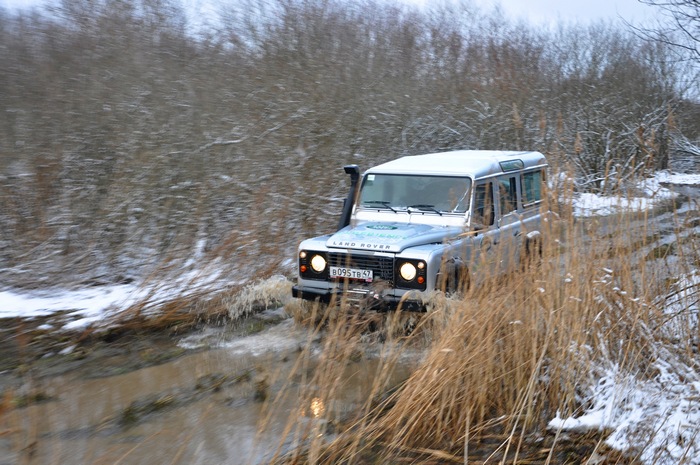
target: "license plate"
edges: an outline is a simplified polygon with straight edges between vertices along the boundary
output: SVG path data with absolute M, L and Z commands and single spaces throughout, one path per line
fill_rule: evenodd
M 329 270 L 331 278 L 345 278 L 362 280 L 370 283 L 373 279 L 373 271 L 341 267 L 330 267 Z

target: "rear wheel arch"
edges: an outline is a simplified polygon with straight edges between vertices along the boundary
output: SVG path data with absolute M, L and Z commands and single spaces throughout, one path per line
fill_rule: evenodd
M 525 236 L 523 247 L 523 251 L 521 255 L 521 266 L 526 267 L 538 262 L 542 258 L 543 251 L 542 234 L 538 231 L 532 231 Z

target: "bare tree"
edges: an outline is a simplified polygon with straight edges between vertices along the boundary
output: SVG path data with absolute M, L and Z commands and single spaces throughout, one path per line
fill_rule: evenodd
M 690 53 L 692 58 L 697 62 L 700 62 L 700 3 L 696 0 L 638 0 L 644 4 L 654 6 L 660 8 L 670 20 L 670 24 L 667 25 L 661 24 L 657 30 L 646 30 L 645 32 L 653 36 L 658 40 L 673 46 L 681 48 Z

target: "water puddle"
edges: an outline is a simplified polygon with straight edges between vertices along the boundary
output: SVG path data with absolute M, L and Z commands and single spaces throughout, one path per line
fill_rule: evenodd
M 365 402 L 373 387 L 373 381 L 383 369 L 382 357 L 367 353 L 342 370 L 342 380 L 332 398 L 324 402 L 321 397 L 309 397 L 310 381 L 318 360 L 320 345 L 309 351 L 302 350 L 310 344 L 308 330 L 295 326 L 292 320 L 285 320 L 253 335 L 228 341 L 221 333 L 210 331 L 184 338 L 179 345 L 189 348 L 215 343 L 215 348 L 191 353 L 166 363 L 117 375 L 95 379 L 79 377 L 74 373 L 46 378 L 33 383 L 50 399 L 0 414 L 0 463 L 47 464 L 102 464 L 183 463 L 191 464 L 256 463 L 265 462 L 281 445 L 293 443 L 292 437 L 284 437 L 295 424 L 310 422 L 330 408 L 339 416 L 358 408 Z M 387 385 L 395 385 L 408 376 L 413 363 L 405 359 L 388 377 Z M 306 408 L 300 408 L 299 396 L 310 399 Z

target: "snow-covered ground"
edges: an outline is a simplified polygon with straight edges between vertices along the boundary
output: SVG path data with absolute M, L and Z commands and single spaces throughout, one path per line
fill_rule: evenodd
M 68 312 L 71 319 L 67 329 L 72 329 L 99 321 L 109 314 L 129 307 L 138 301 L 143 293 L 137 285 L 121 285 L 101 286 L 78 290 L 47 290 L 24 292 L 10 290 L 0 291 L 0 318 L 15 317 L 33 318 L 39 316 L 45 316 L 60 312 Z
M 627 211 L 643 211 L 653 207 L 661 202 L 669 201 L 678 195 L 672 190 L 661 184 L 694 185 L 700 183 L 700 176 L 692 175 L 673 175 L 663 172 L 652 178 L 647 179 L 636 189 L 641 195 L 633 197 L 604 197 L 590 193 L 579 193 L 573 198 L 574 215 L 579 217 L 604 216 Z
M 697 366 L 684 365 L 672 352 L 659 350 L 654 366 L 657 375 L 651 379 L 642 379 L 621 371 L 615 366 L 599 367 L 591 386 L 587 388 L 588 398 L 583 400 L 591 408 L 575 417 L 551 419 L 550 428 L 557 431 L 601 429 L 612 431 L 607 440 L 610 446 L 624 451 L 633 445 L 646 444 L 641 458 L 644 463 L 669 465 L 681 463 L 700 465 L 700 376 Z M 95 287 L 78 290 L 66 290 L 56 289 L 25 292 L 9 289 L 0 292 L 0 318 L 16 317 L 31 318 L 64 311 L 70 321 L 63 328 L 76 328 L 88 325 L 105 325 L 118 312 L 146 299 L 151 303 L 196 291 L 192 284 L 197 283 L 198 288 L 222 286 L 215 268 L 189 273 L 165 285 L 161 283 L 141 285 L 132 284 Z M 673 198 L 676 194 L 666 186 L 675 185 L 700 186 L 700 175 L 681 175 L 661 172 L 638 189 L 643 194 L 636 198 L 608 198 L 587 194 L 578 194 L 573 202 L 574 214 L 578 216 L 608 215 L 625 210 L 652 207 Z M 681 291 L 675 299 L 664 302 L 668 312 L 677 312 L 684 299 Z M 698 307 L 683 308 L 688 314 L 689 321 L 697 326 Z M 700 283 L 700 275 L 694 273 L 684 278 L 695 290 Z
M 101 326 L 110 324 L 112 317 L 136 304 L 146 304 L 146 307 L 155 308 L 161 303 L 166 302 L 174 297 L 190 295 L 200 292 L 224 287 L 233 283 L 222 278 L 220 268 L 216 261 L 210 262 L 202 269 L 187 271 L 160 281 L 150 281 L 138 284 L 94 286 L 81 289 L 63 289 L 57 288 L 22 291 L 14 289 L 7 289 L 0 291 L 0 319 L 13 317 L 32 318 L 62 313 L 64 322 L 62 329 L 74 330 L 91 325 Z

